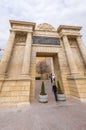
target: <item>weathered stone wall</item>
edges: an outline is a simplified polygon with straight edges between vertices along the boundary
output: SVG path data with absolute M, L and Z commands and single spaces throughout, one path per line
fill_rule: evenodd
M 11 76 L 9 77 L 13 76 L 17 77 L 18 76 L 21 74 L 22 65 L 24 56 L 24 52 L 25 46 L 20 46 L 22 45 L 19 46 L 15 45 L 13 49 L 12 55 L 10 60 L 7 72 L 8 76 Z
M 20 81 L 19 80 L 17 81 L 12 80 L 6 81 L 6 79 L 3 83 L 3 85 L 1 89 L 0 96 L 0 105 L 6 105 L 4 106 L 10 105 L 14 105 L 23 103 L 24 104 L 29 103 L 30 98 L 29 94 L 30 96 L 30 82 L 28 81 L 22 81 L 24 80 Z

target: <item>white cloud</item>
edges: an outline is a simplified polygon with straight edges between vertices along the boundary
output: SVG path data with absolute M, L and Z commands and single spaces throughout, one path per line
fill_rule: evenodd
M 36 22 L 37 24 L 45 22 L 47 22 L 51 24 L 55 27 L 57 28 L 60 24 L 76 25 L 83 26 L 83 28 L 81 32 L 82 35 L 83 33 L 83 39 L 86 44 L 86 37 L 85 39 L 86 31 L 86 9 L 85 4 L 86 6 L 86 0 L 83 0 L 83 2 L 80 0 L 13 0 L 0 0 L 0 47 L 4 47 L 6 45 L 9 34 L 9 27 L 10 29 L 9 21 L 10 19 L 19 20 L 29 21 Z

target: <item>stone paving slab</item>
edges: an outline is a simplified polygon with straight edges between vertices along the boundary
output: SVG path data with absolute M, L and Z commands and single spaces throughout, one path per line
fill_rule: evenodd
M 62 102 L 58 102 L 56 103 L 55 101 L 51 103 L 52 102 L 44 104 L 34 102 L 29 106 L 25 107 L 11 108 L 0 109 L 0 130 L 86 130 L 86 103 L 81 103 L 73 99 Z

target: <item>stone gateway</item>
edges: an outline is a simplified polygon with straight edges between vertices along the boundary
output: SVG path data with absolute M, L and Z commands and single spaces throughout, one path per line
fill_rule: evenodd
M 6 48 L 4 54 L 0 63 L 0 105 L 8 105 L 29 104 L 35 97 L 35 86 L 36 64 L 36 57 L 40 56 L 52 57 L 54 66 L 54 71 L 56 76 L 56 80 L 60 80 L 62 84 L 64 91 L 65 94 L 67 98 L 74 97 L 80 100 L 81 101 L 86 101 L 86 48 L 82 41 L 82 39 L 80 33 L 81 27 L 77 26 L 72 26 L 60 25 L 57 30 L 53 27 L 50 25 L 46 23 L 36 26 L 36 24 L 31 22 L 18 21 L 10 20 L 11 27 L 10 34 Z

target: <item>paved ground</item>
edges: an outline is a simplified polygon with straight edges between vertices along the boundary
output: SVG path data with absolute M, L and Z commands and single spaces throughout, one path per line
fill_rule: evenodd
M 40 102 L 35 101 L 30 105 L 32 106 L 23 107 L 19 108 L 14 108 L 2 109 L 1 107 L 0 112 L 0 130 L 86 130 L 86 105 L 85 103 L 81 103 L 78 101 L 74 99 L 71 99 L 64 102 L 55 102 L 53 97 L 53 99 L 51 100 L 49 100 L 49 102 L 44 104 L 38 103 Z

